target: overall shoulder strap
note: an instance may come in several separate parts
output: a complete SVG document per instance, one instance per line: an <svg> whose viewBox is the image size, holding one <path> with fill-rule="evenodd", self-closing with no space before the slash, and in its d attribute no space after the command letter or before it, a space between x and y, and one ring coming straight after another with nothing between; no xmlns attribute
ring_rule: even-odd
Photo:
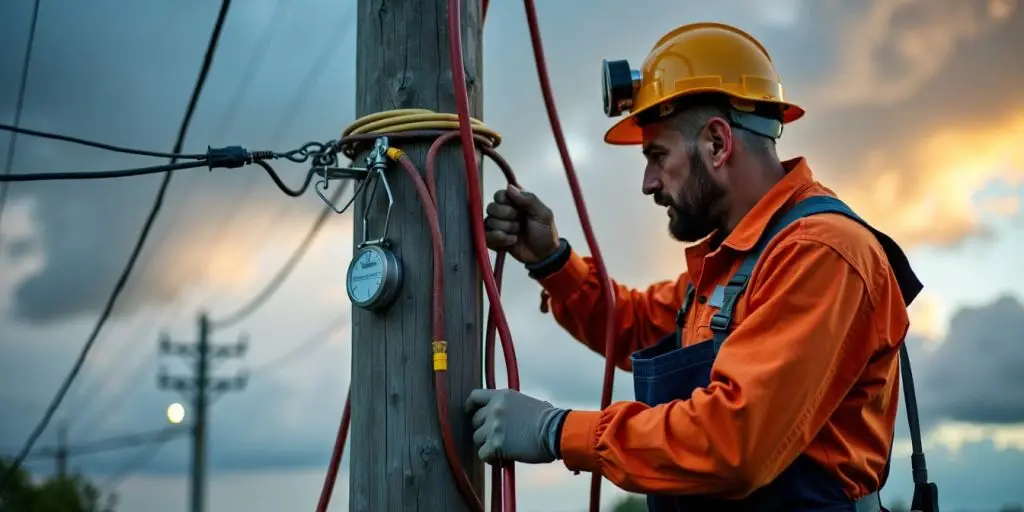
<svg viewBox="0 0 1024 512"><path fill-rule="evenodd" d="M860 217L838 198L827 196L815 196L801 201L771 221L753 249L746 254L740 268L730 279L725 289L722 306L711 321L716 353L728 335L737 299L744 292L756 265L766 247L775 236L793 222L808 216L823 213L837 213L856 221L870 231L880 244L894 273L905 305L909 306L924 287L911 267L905 253L892 238L874 228ZM937 487L928 481L916 396L908 350L906 344L902 343L900 349L900 367L912 446L912 473L915 486L914 503L923 505L922 510L937 510ZM880 484L885 485L889 472L891 461L887 460Z"/></svg>
<svg viewBox="0 0 1024 512"><path fill-rule="evenodd" d="M722 307L712 318L710 327L713 332L717 350L728 335L736 302L745 290L754 269L764 250L774 237L792 223L807 216L824 213L837 213L856 221L870 231L880 243L896 276L905 304L909 306L920 292L923 286L912 269L906 256L900 247L888 236L872 227L839 199L831 196L814 196L801 201L772 220L767 227L754 247L746 254L740 267L727 284L724 291Z"/></svg>
<svg viewBox="0 0 1024 512"><path fill-rule="evenodd" d="M801 201L772 219L753 248L747 252L739 268L730 279L724 289L722 306L712 317L710 324L713 334L716 352L728 335L736 302L745 290L755 267L766 247L776 235L797 220L812 215L822 213L839 213L854 219L866 225L850 208L837 198L826 196L815 196Z"/></svg>

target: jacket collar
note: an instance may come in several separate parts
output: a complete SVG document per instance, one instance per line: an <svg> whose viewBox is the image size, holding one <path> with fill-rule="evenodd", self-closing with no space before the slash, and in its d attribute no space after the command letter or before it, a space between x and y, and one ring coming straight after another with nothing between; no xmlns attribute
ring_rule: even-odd
<svg viewBox="0 0 1024 512"><path fill-rule="evenodd" d="M767 192L743 218L721 244L738 251L747 251L753 248L778 212L792 205L799 196L814 184L814 177L804 157L799 157L794 159L781 162L787 174Z"/></svg>

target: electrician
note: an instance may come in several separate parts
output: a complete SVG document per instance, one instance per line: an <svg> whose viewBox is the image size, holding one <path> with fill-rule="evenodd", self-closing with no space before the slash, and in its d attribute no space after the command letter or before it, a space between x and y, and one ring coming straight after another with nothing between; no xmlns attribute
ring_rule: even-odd
<svg viewBox="0 0 1024 512"><path fill-rule="evenodd" d="M687 272L639 291L615 283L615 364L633 373L636 401L618 402L602 411L565 410L513 390L474 390L467 402L480 458L488 462L547 463L560 458L569 470L596 472L623 489L648 495L649 510L877 511L888 465L898 404L899 350L909 326L906 304L922 289L901 250L891 239L867 225L815 179L804 157L780 162L774 145L784 125L800 118L805 111L784 99L780 80L765 49L748 34L723 24L699 23L676 28L657 42L638 74L622 61L605 63L605 111L611 116L631 110L604 135L610 145L640 145L646 160L641 191L667 210L669 230L677 241L697 243L685 250ZM511 186L497 192L485 212L489 248L505 250L529 269L558 324L597 353L603 353L601 292L593 261L577 254L556 230L551 210L537 196Z"/></svg>

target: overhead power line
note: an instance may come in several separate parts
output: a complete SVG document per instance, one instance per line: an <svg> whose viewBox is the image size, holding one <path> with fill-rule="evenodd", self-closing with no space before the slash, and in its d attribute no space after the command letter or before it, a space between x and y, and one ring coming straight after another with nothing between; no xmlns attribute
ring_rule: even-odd
<svg viewBox="0 0 1024 512"><path fill-rule="evenodd" d="M117 472L111 477L106 480L102 486L109 494L122 484L126 479L153 460L162 448L170 441L179 436L164 436L144 445L143 449Z"/></svg>
<svg viewBox="0 0 1024 512"><path fill-rule="evenodd" d="M281 268L261 290L247 303L233 313L218 320L211 321L211 326L216 329L228 328L237 324L258 310L278 289L289 276L304 256L329 217L335 212L329 207L324 207L300 244ZM336 203L346 187L347 182L343 182L336 190L331 198L331 204ZM359 186L343 210L349 207L368 180L362 180Z"/></svg>
<svg viewBox="0 0 1024 512"><path fill-rule="evenodd" d="M218 134L228 133L234 122L252 84L257 82L255 77L270 53L270 47L275 37L279 33L282 26L281 20L287 15L285 11L292 3L288 0L277 0L274 10L268 18L266 23L262 29L259 37L242 72L235 89L229 97L231 102L225 109L219 118L219 123L213 133Z"/></svg>
<svg viewBox="0 0 1024 512"><path fill-rule="evenodd" d="M325 75L324 70L329 67L330 59L337 54L337 49L340 45L340 39L349 32L344 29L354 17L357 2L348 2L347 7L342 16L338 18L336 25L324 39L322 45L294 91L288 102L283 115L271 140L276 140L281 138L292 129L298 115L301 111L303 103L308 101L309 92L314 90Z"/></svg>
<svg viewBox="0 0 1024 512"><path fill-rule="evenodd" d="M127 263L95 326L81 350L73 366L50 403L43 417L31 433L18 454L0 481L0 487L5 486L11 476L15 474L28 454L51 420L71 385L79 373L89 352L103 327L111 315L116 300L124 288L141 250L162 207L164 197L169 186L172 174L166 172L154 201L153 205ZM223 0L212 32L198 77L196 81L172 151L175 155L180 153L197 104L208 75L230 5L232 0ZM171 164L177 163L177 158L171 158Z"/></svg>
<svg viewBox="0 0 1024 512"><path fill-rule="evenodd" d="M15 126L20 124L23 109L28 77L36 33L40 0L35 0L32 14L23 63L13 122ZM9 140L5 164L3 172L5 176L11 174L17 143L17 133L12 133ZM8 192L8 186L6 182L0 182L0 221L2 221L2 216Z"/></svg>
<svg viewBox="0 0 1024 512"><path fill-rule="evenodd" d="M338 19L336 24L324 39L321 47L315 57L307 68L292 95L285 104L284 113L276 124L270 139L276 141L284 138L294 123L297 113L301 112L305 103L311 99L310 91L314 90L326 74L322 71L328 67L330 57L337 55L336 49L339 45L339 41L347 32L347 26L352 22L356 2L349 2L348 7ZM223 218L216 232L221 232L236 222L237 218L245 214L246 209L240 206L231 209L231 213ZM239 200L244 203L255 193L254 182L250 180L244 184L245 193L227 200ZM271 216L270 219L281 218L289 211L283 208L278 215ZM249 69L248 78L242 83L249 83L255 73L255 69ZM270 37L266 37L260 47L266 55L265 47L269 42ZM230 243L230 237L216 237L212 239L221 239L221 244ZM272 19L283 17L286 14L275 11ZM241 97L243 92L240 88L233 97ZM278 3L278 8L283 8L286 3ZM256 63L254 58L249 64L254 67ZM225 128L216 133L226 132L226 124ZM238 105L237 99L232 105ZM231 114L233 119L235 108Z"/></svg>
<svg viewBox="0 0 1024 512"><path fill-rule="evenodd" d="M211 133L229 135L238 115L246 101L259 73L263 69L274 43L282 32L282 20L289 16L289 8L294 5L287 0L277 0L274 8L260 32L252 48L247 62L236 83L236 87L228 97L230 101L219 116L217 126ZM216 247L212 248L208 253L217 254L219 245L232 243L232 237L225 235L225 231L242 215L247 211L244 205L252 196L257 180L248 179L239 187L234 187L223 197L222 208L228 213L220 216L218 224L205 239L202 246L209 246L211 241L219 241ZM77 420L81 422L83 431L93 431L125 397L138 388L124 385L97 407L87 422L79 420L75 414L70 415L67 421ZM273 133L272 141L281 140L286 120L290 123L293 119L288 115L291 110L301 110L302 105L311 99L309 92L315 84L304 78L300 83L306 90L297 90L293 95L293 99L287 102L288 107ZM128 373L123 382L134 382L145 370L149 359L141 359ZM304 76L322 77L324 65L320 59L313 59ZM100 377L93 389L107 389L107 384L119 374L115 372L107 372ZM338 36L345 27L339 25L336 30L329 31L329 36L326 40L336 49ZM214 262L212 257L203 274L203 282L207 281ZM352 17L350 8L342 19L348 22ZM169 223L165 213L164 222L169 225L176 225L177 221ZM145 345L134 343L134 349ZM296 103L294 97L301 98L302 102ZM136 335L126 339L136 339ZM145 272L144 267L138 270Z"/></svg>
<svg viewBox="0 0 1024 512"><path fill-rule="evenodd" d="M24 173L13 175L0 175L0 182L11 181L40 181L108 179L149 175L202 167L213 168L236 168L252 164L262 167L278 188L288 196L297 197L305 193L312 181L313 176L336 163L338 143L333 141L325 143L307 142L298 148L284 152L264 151L252 151L240 146L230 146L218 148L209 147L205 154L162 153L119 147L97 142L0 124L0 129L71 142L107 149L113 151L150 156L171 155L172 163L156 166L106 171L78 172ZM296 189L289 188L270 164L264 160L285 158L299 164L312 158L313 164L308 170L303 183ZM196 161L178 163L177 159L192 159Z"/></svg>
<svg viewBox="0 0 1024 512"><path fill-rule="evenodd" d="M63 448L69 456L77 456L94 454L151 444L157 442L163 442L186 434L190 431L188 426L178 426L174 427L167 427L155 430L109 437L82 444ZM59 447L46 447L33 452L27 459L52 458L60 449Z"/></svg>
<svg viewBox="0 0 1024 512"><path fill-rule="evenodd" d="M336 330L344 324L347 324L350 320L350 316L347 311L334 319L302 343L296 345L288 351L269 360L254 366L250 369L253 373L268 372L272 372L282 367L304 353L329 341Z"/></svg>
<svg viewBox="0 0 1024 512"><path fill-rule="evenodd" d="M59 180L86 180L119 178L164 173L170 174L170 171L190 169L208 166L206 161L195 161L193 162L179 162L156 166L109 171L81 172L26 173L8 175L0 178L0 182L54 181Z"/></svg>
<svg viewBox="0 0 1024 512"><path fill-rule="evenodd" d="M208 158L208 154L182 154L144 150L131 148L99 142L81 138L20 127L16 123L12 125L0 123L0 130L26 135L71 143L118 153L161 158L196 159L203 159Z"/></svg>

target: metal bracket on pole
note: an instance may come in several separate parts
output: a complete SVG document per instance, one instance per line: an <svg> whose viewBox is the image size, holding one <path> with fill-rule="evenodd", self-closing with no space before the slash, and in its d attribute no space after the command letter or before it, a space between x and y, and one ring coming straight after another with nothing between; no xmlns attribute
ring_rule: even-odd
<svg viewBox="0 0 1024 512"><path fill-rule="evenodd" d="M338 209L335 205L324 193L327 189L331 180L350 179L358 181L363 181L371 177L371 173L376 177L384 178L383 172L386 168L388 162L387 151L389 147L388 138L383 136L376 139L373 147L370 153L364 160L366 167L324 166L315 167L312 172L321 178L314 188L322 200L334 211L339 214L343 213L347 208ZM390 189L385 178L384 182L390 198Z"/></svg>

